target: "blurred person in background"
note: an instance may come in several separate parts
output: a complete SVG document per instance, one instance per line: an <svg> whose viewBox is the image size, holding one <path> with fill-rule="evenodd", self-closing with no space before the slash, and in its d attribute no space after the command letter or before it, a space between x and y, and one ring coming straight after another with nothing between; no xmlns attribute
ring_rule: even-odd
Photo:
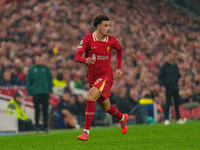
<svg viewBox="0 0 200 150"><path fill-rule="evenodd" d="M136 115L137 118L137 115L140 116L143 114L140 108L141 108L141 105L139 103L139 99L140 97L138 91L133 87L131 87L129 93L129 106L128 104L129 108L129 114L133 114Z"/></svg>
<svg viewBox="0 0 200 150"><path fill-rule="evenodd" d="M200 104L200 85L197 85L194 89L193 101L195 102L199 102Z"/></svg>
<svg viewBox="0 0 200 150"><path fill-rule="evenodd" d="M23 0L4 0L4 4L11 3L15 4L19 4L22 5L23 4Z"/></svg>
<svg viewBox="0 0 200 150"><path fill-rule="evenodd" d="M18 74L18 77L20 81L20 85L26 85L26 77L28 73L29 67L28 66L24 66Z"/></svg>
<svg viewBox="0 0 200 150"><path fill-rule="evenodd" d="M0 81L0 85L3 86L10 86L17 85L18 81L17 83L17 78L13 73L12 75L11 69L7 69L3 72L3 76Z"/></svg>
<svg viewBox="0 0 200 150"><path fill-rule="evenodd" d="M72 88L78 88L82 89L83 87L83 80L82 80L80 75L76 74L75 73L72 77L73 85L72 83Z"/></svg>
<svg viewBox="0 0 200 150"><path fill-rule="evenodd" d="M178 81L181 76L179 72L179 69L177 64L175 63L174 56L173 52L169 51L167 55L167 60L161 67L159 71L159 76L158 74L159 82L160 86L162 91L165 92L166 96L166 101L164 105L164 115L165 119L164 123L165 125L169 125L170 124L169 115L169 109L172 104L171 96L172 97L173 95L175 108L177 123L182 124L185 122L180 118L179 108L180 100L179 92Z"/></svg>
<svg viewBox="0 0 200 150"><path fill-rule="evenodd" d="M85 117L85 113L84 115L86 108L86 102L84 96L82 94L78 94L76 100L75 107L75 111L74 115L78 116L77 117L78 122L82 127L84 125Z"/></svg>
<svg viewBox="0 0 200 150"><path fill-rule="evenodd" d="M117 103L117 108L123 113L128 112L130 111L129 106L129 99L128 92L126 86L122 86L118 89L116 97L115 96L115 100L119 103Z"/></svg>
<svg viewBox="0 0 200 150"><path fill-rule="evenodd" d="M80 126L77 121L76 117L72 114L71 110L72 106L71 102L70 102L72 97L70 96L72 96L68 90L65 90L63 95L62 96L61 101L58 103L57 108L57 112L58 112L60 117L61 117L60 119L64 118L63 119L64 123L64 127L66 124L69 124L71 128L72 127L78 129L80 128ZM61 121L62 123L62 120Z"/></svg>
<svg viewBox="0 0 200 150"><path fill-rule="evenodd" d="M52 86L53 88L52 79L52 75L49 68L44 65L43 64L43 59L40 54L35 54L34 59L35 63L36 64L29 68L28 74L26 78L26 87L27 93L30 99L34 98L33 99L33 101L35 109L35 120L36 132L38 133L40 130L39 122L40 112L40 103L42 106L43 122L43 126L46 133L48 133L49 132L48 127L48 113L49 101L49 97L52 93Z"/></svg>
<svg viewBox="0 0 200 150"><path fill-rule="evenodd" d="M139 98L140 98L138 91L133 87L131 87L129 91L128 108L129 108L128 110L129 114L134 114L136 117L136 124L141 124L146 122L146 118L148 114L147 113L147 109L144 105L143 107L139 102Z"/></svg>
<svg viewBox="0 0 200 150"><path fill-rule="evenodd" d="M57 72L56 78L53 79L53 94L57 95L58 96L62 96L64 92L65 87L66 89L67 83L63 78L63 73L59 71L60 72Z"/></svg>
<svg viewBox="0 0 200 150"><path fill-rule="evenodd" d="M11 99L8 104L6 109L6 113L10 114L16 117L17 117L18 121L19 132L20 131L27 131L32 130L32 122L25 113L22 109L21 104L22 97L19 93L15 93L14 95L14 99Z"/></svg>

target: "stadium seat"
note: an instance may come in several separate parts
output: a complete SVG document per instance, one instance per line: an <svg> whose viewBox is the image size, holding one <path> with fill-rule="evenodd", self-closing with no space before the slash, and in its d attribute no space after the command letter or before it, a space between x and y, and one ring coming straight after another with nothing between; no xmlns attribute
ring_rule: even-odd
<svg viewBox="0 0 200 150"><path fill-rule="evenodd" d="M192 110L191 115L191 117L196 118L200 118L200 106L197 108Z"/></svg>
<svg viewBox="0 0 200 150"><path fill-rule="evenodd" d="M3 86L2 89L2 94L9 96L12 96L10 90L11 89L7 86Z"/></svg>
<svg viewBox="0 0 200 150"><path fill-rule="evenodd" d="M183 107L185 110L189 110L190 116L192 118L196 118L197 114L193 112L197 112L198 114L198 110L199 104L198 102L189 102L184 104L183 103Z"/></svg>
<svg viewBox="0 0 200 150"><path fill-rule="evenodd" d="M27 96L26 87L24 86L19 86L19 90L22 92L23 92L24 95Z"/></svg>
<svg viewBox="0 0 200 150"><path fill-rule="evenodd" d="M184 109L182 105L179 106L180 117L183 118L190 118L191 116L190 111L185 109ZM175 120L176 119L175 108L175 106L172 106L172 116Z"/></svg>
<svg viewBox="0 0 200 150"><path fill-rule="evenodd" d="M18 92L18 86L12 86L10 90L10 93L12 97L13 97L16 92Z"/></svg>

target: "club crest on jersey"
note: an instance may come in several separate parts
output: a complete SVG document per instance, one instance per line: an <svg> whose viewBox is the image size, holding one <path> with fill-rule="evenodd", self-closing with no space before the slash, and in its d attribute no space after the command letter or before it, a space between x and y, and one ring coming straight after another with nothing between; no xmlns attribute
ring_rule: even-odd
<svg viewBox="0 0 200 150"><path fill-rule="evenodd" d="M110 46L107 46L107 52L111 51L110 50Z"/></svg>

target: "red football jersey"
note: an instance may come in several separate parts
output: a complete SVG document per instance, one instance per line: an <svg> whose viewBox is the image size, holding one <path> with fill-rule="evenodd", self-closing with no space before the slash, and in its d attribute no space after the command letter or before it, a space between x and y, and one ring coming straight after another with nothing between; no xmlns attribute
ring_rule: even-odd
<svg viewBox="0 0 200 150"><path fill-rule="evenodd" d="M116 50L117 64L117 69L121 69L122 53L122 48L119 42L116 37L110 36L106 36L104 40L99 42L96 36L96 32L95 32L84 36L79 46L75 56L75 61L85 63L87 57L90 57L94 59L96 63L91 65L87 64L88 69L87 71L87 75L86 75L89 81L89 82L93 84L96 80L99 77L106 74L113 74L113 71L111 67L111 62L112 50L114 49ZM85 57L82 56L83 53L85 53Z"/></svg>

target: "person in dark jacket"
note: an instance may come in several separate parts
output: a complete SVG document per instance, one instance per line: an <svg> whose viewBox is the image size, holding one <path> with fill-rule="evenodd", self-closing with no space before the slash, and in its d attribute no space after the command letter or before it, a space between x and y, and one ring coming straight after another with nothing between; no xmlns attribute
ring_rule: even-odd
<svg viewBox="0 0 200 150"><path fill-rule="evenodd" d="M20 84L18 82L17 76L16 76L12 73L10 68L7 68L2 74L0 80L0 85L3 86L12 86Z"/></svg>
<svg viewBox="0 0 200 150"><path fill-rule="evenodd" d="M164 123L165 125L169 125L170 124L169 117L169 110L171 103L171 98L173 95L174 101L176 115L176 119L179 121L176 123L182 124L184 123L182 119L180 119L179 106L179 98L180 100L179 92L178 81L181 76L177 65L174 61L174 55L170 50L167 55L167 60L160 69L159 72L158 79L159 77L159 83L162 91L165 92L166 97L166 101L164 105L164 111L165 119Z"/></svg>
<svg viewBox="0 0 200 150"><path fill-rule="evenodd" d="M79 129L80 127L80 126L77 121L74 115L70 110L72 106L71 107L70 100L72 97L71 93L69 91L65 90L60 102L58 103L57 108L57 112L59 115L59 116L61 115L65 125L66 124L68 123L70 126L71 127L76 128L74 129Z"/></svg>
<svg viewBox="0 0 200 150"><path fill-rule="evenodd" d="M28 74L26 78L26 88L29 98L33 98L33 101L35 109L35 120L36 132L39 132L40 130L39 122L40 110L40 104L42 104L43 118L44 128L45 132L49 133L48 132L48 113L49 99L49 95L51 95L52 91L53 84L52 81L52 75L50 69L44 65L43 64L43 60L40 54L38 54L34 56L35 65L34 65L29 69Z"/></svg>

